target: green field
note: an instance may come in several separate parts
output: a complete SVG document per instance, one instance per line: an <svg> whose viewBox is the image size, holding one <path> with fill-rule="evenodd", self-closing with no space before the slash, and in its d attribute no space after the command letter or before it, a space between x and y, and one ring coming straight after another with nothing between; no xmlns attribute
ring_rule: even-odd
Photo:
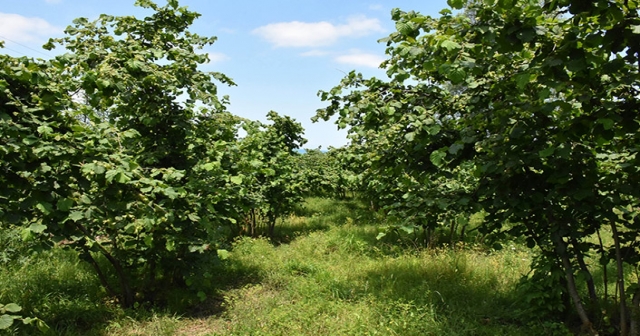
<svg viewBox="0 0 640 336"><path fill-rule="evenodd" d="M225 263L211 269L217 290L208 294L205 301L188 305L175 292L175 300L161 306L124 310L107 298L93 272L69 251L56 250L28 255L5 249L4 256L13 258L4 261L0 274L0 301L19 303L24 309L24 314L39 317L50 325L53 334L62 335L540 335L563 334L559 324L523 320L521 300L516 289L517 280L530 269L531 253L526 247L513 244L499 251L472 244L464 246L444 246L427 250L412 246L411 237L389 236L382 240L375 240L382 220L356 202L311 198L281 225L274 243L262 238L241 238L236 240ZM20 328L24 334L33 333L32 329Z"/></svg>

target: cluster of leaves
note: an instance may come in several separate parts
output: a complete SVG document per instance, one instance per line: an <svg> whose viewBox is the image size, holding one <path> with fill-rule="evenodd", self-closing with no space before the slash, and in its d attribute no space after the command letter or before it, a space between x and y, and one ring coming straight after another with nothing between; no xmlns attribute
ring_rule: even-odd
<svg viewBox="0 0 640 336"><path fill-rule="evenodd" d="M446 89L428 84L405 85L400 81L385 82L376 78L366 79L352 71L340 84L329 92L319 92L322 99L331 101L331 106L318 112L317 118L327 119L336 114L340 115L338 122L344 127L349 124L351 144L347 155L349 168L358 173L360 195L376 209L382 209L390 216L396 218L402 230L409 232L422 228L428 236L441 222L446 221L453 227L457 221L446 218L475 210L468 208L477 179L469 173L473 167L464 161L450 168L442 166L447 153L457 154L465 149L462 143L456 144L450 148L443 148L456 134L451 131L445 131L446 127L455 127L456 120L451 115L439 113L438 109L447 110L456 103ZM344 89L350 90L347 94L341 95Z"/></svg>
<svg viewBox="0 0 640 336"><path fill-rule="evenodd" d="M286 116L281 116L272 110L266 117L272 122L268 125L254 121L244 122L243 127L247 134L239 143L239 149L243 156L238 162L238 171L237 182L243 186L241 193L246 206L241 230L252 236L256 236L263 233L273 236L276 220L292 212L296 204L301 203L303 194L301 176L295 168L294 161L298 154L296 150L300 148L306 141L302 136L304 130L300 123ZM266 226L266 230L259 231L259 226Z"/></svg>
<svg viewBox="0 0 640 336"><path fill-rule="evenodd" d="M560 273L558 287L563 289L586 331L604 326L592 326L609 302L605 290L604 299L596 293L591 267L585 261L585 255L599 254L606 278L606 264L615 260L620 315L618 329L622 335L637 333L640 296L637 284L626 285L624 262L637 267L639 252L638 248L639 164L639 66L640 24L637 1L584 1L485 0L481 1L449 1L453 8L466 10L458 16L445 9L437 19L414 12L391 11L398 30L382 41L387 43L389 59L382 64L391 80L387 82L350 73L336 88L318 95L331 104L315 116L326 120L337 114L339 127L350 127L351 149L358 159L355 169L363 174L369 193L384 208L419 225L429 227L438 226L460 213L487 212L482 231L500 237L522 237L530 247L539 247L553 266L541 262L536 265ZM610 246L589 243L595 235L609 233L615 243ZM586 306L576 283L576 273L584 281L588 297ZM627 296L632 297L632 305L626 305Z"/></svg>
<svg viewBox="0 0 640 336"><path fill-rule="evenodd" d="M0 184L0 226L22 227L22 238L45 247L60 246L78 251L81 258L92 265L108 293L118 298L123 306L129 307L140 301L158 301L167 287L189 286L196 290L207 284L200 268L229 238L233 228L250 209L261 208L270 219L286 213L299 198L299 193L286 173L293 150L303 143L301 126L289 118L269 115L274 124L241 140L237 134L242 120L226 111L227 98L218 99L215 80L233 86L232 80L220 73L200 71L200 67L209 61L207 55L195 53L216 40L188 32L188 28L199 15L171 0L163 8L148 0L140 0L135 3L154 12L146 18L101 16L96 20L77 19L66 30L66 37L50 40L45 48L65 47L68 52L49 61L0 56Z"/></svg>
<svg viewBox="0 0 640 336"><path fill-rule="evenodd" d="M336 148L330 147L327 152L320 149L306 149L305 152L298 156L294 164L302 175L304 192L308 196L332 197L339 199L346 199L348 192L353 193L357 191L359 183L356 174L349 170L349 159L352 154L348 153L346 148Z"/></svg>
<svg viewBox="0 0 640 336"><path fill-rule="evenodd" d="M49 327L41 320L37 318L24 317L20 315L14 315L18 313L23 309L20 306L14 303L9 303L7 304L0 304L0 330L6 330L10 328L15 321L21 321L25 325L35 324L39 330L43 333L49 332Z"/></svg>

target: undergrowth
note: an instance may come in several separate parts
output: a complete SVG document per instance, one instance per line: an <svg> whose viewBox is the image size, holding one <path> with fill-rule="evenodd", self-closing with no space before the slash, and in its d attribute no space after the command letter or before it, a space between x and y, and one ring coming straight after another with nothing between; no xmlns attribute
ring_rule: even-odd
<svg viewBox="0 0 640 336"><path fill-rule="evenodd" d="M78 261L73 253L56 249L32 255L17 253L3 259L0 274L0 302L15 302L23 306L25 313L41 318L50 325L54 335L567 335L562 324L535 319L522 315L522 303L515 285L528 270L532 259L531 251L519 244L506 244L504 249L497 251L478 244L459 244L427 249L417 248L398 237L376 238L383 220L357 202L311 198L291 216L278 225L275 238L236 238L227 261L210 271L215 288L204 301L185 310L169 306L123 310L107 297L91 269ZM33 330L22 328L8 334L33 334Z"/></svg>

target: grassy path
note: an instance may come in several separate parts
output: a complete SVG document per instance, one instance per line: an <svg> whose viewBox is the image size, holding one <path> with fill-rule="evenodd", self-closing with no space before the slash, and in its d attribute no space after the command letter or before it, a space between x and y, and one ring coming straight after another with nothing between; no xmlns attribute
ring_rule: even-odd
<svg viewBox="0 0 640 336"><path fill-rule="evenodd" d="M478 248L419 250L398 244L376 240L377 226L370 214L355 203L313 198L307 201L306 206L280 226L277 240L284 243L275 245L265 239L244 238L237 240L223 270L212 270L221 289L195 311L182 315L164 312L128 313L111 306L108 311L109 318L81 332L71 327L64 329L64 334L125 335L550 335L554 331L543 321L519 321L517 312L519 300L513 289L520 276L528 271L530 254L524 247L512 246L498 252ZM0 281L7 280L6 274L0 274ZM99 306L88 309L92 311L103 309Z"/></svg>

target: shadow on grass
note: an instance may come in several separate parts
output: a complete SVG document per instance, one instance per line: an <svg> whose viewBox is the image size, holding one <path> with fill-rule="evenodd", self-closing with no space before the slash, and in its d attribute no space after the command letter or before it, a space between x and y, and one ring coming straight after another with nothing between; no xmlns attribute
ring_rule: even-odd
<svg viewBox="0 0 640 336"><path fill-rule="evenodd" d="M314 197L306 199L304 203L294 209L294 215L301 217L313 218L314 217L324 217L334 225L343 225L348 218L353 219L355 223L367 223L375 220L376 213L372 211L363 203L357 199L346 199L340 200Z"/></svg>
<svg viewBox="0 0 640 336"><path fill-rule="evenodd" d="M256 284L261 282L260 269L255 265L247 265L239 261L233 261L231 262L224 262L211 269L213 275L211 279L213 285L211 290L214 294L209 296L206 300L191 306L184 310L179 307L174 313L178 313L185 317L198 318L213 316L222 314L225 310L225 299L221 293L234 289L242 288L250 284Z"/></svg>
<svg viewBox="0 0 640 336"><path fill-rule="evenodd" d="M369 211L358 200L337 200L315 197L307 199L303 204L296 207L292 215L284 219L276 226L274 234L271 240L274 245L288 244L297 238L318 231L327 231L332 227L338 225L342 225L346 223L359 223L371 221L374 215Z"/></svg>
<svg viewBox="0 0 640 336"><path fill-rule="evenodd" d="M360 275L357 281L334 282L330 289L334 297L344 300L371 300L386 308L381 318L393 319L399 306L409 310L408 315L431 313L422 317L422 321L407 322L416 324L425 323L432 325L424 327L429 333L467 335L536 335L541 332L539 328L532 328L521 321L517 316L518 300L514 291L501 289L498 275L475 274L467 268L466 263L451 258L423 267L407 262L389 263ZM415 329L423 328L418 325Z"/></svg>
<svg viewBox="0 0 640 336"><path fill-rule="evenodd" d="M53 330L53 334L79 335L88 334L94 326L103 324L116 315L116 307L105 295L97 279L88 266L80 262L73 251L55 250L32 254L20 264L6 265L0 275L0 302L15 302L22 307L21 316L38 317L47 323ZM14 334L19 335L32 335L38 333L34 327L22 326Z"/></svg>
<svg viewBox="0 0 640 336"><path fill-rule="evenodd" d="M298 237L307 235L313 232L320 231L328 231L333 223L323 216L301 217L294 215L285 219L276 226L274 234L270 241L276 246L290 243Z"/></svg>
<svg viewBox="0 0 640 336"><path fill-rule="evenodd" d="M256 267L229 262L218 262L208 270L211 275L207 280L211 283L206 289L207 293L212 293L203 302L192 289L184 288L166 288L161 300L153 304L143 304L135 309L122 309L115 299L107 296L92 268L79 260L73 251L54 249L54 250L32 255L22 264L4 265L0 275L0 303L14 302L22 307L21 315L27 317L38 317L50 326L52 335L104 335L106 330L123 322L144 322L154 318L173 318L177 316L199 318L222 314L224 310L222 292L261 281ZM12 335L33 335L38 333L34 326L19 326L15 323Z"/></svg>

